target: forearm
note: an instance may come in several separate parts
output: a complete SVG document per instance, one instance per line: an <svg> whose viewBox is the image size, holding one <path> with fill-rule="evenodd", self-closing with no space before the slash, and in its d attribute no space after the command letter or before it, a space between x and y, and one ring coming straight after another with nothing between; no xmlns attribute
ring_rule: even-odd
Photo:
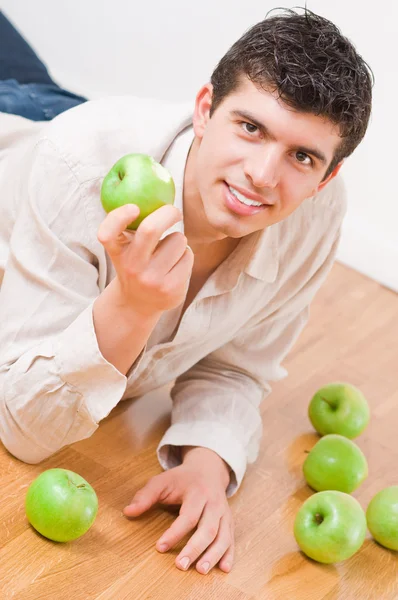
<svg viewBox="0 0 398 600"><path fill-rule="evenodd" d="M104 358L124 375L128 372L131 366L139 355L160 317L161 313L157 313L150 317L140 315L124 302L118 286L117 278L101 293L94 303L93 310L94 326L99 348Z"/></svg>
<svg viewBox="0 0 398 600"><path fill-rule="evenodd" d="M201 361L177 379L171 391L173 404L172 426L166 431L157 448L158 459L164 469L178 465L181 461L180 448L188 445L210 449L230 467L230 479L227 490L227 497L232 496L238 489L243 479L248 462L253 462L257 456L262 430L262 424L259 406L265 393L264 387L244 373L238 373L235 369L227 368L209 356Z"/></svg>
<svg viewBox="0 0 398 600"><path fill-rule="evenodd" d="M15 344L3 352L0 363L0 438L7 449L20 460L31 463L39 462L64 446L88 437L96 430L100 421L105 418L121 399L126 389L126 378L112 365L106 361L99 351L93 324L92 312L93 308L91 303L66 329L28 349Z"/></svg>

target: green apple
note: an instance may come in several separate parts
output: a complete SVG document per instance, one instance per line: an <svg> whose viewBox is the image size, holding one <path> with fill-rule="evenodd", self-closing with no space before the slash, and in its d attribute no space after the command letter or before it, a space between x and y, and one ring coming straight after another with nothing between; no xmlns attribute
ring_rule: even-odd
<svg viewBox="0 0 398 600"><path fill-rule="evenodd" d="M388 549L398 550L398 486L392 486L382 490L375 495L369 504L366 513L368 527L372 535L377 542Z"/></svg>
<svg viewBox="0 0 398 600"><path fill-rule="evenodd" d="M315 394L311 400L308 410L309 418L314 428L322 435L336 433L352 439L360 435L368 425L370 416L369 406L366 399L360 390L354 386L348 383L331 383L320 388Z"/></svg>
<svg viewBox="0 0 398 600"><path fill-rule="evenodd" d="M137 205L140 210L139 216L127 228L135 231L141 222L151 213L166 204L174 204L175 194L175 184L169 171L150 156L143 154L127 154L119 159L104 178L101 188L101 201L105 211L109 212L123 205L131 203Z"/></svg>
<svg viewBox="0 0 398 600"><path fill-rule="evenodd" d="M54 541L65 542L73 540L83 535L92 525L96 517L98 509L98 501L97 496L93 488L83 477L72 471L60 468L53 468L42 472L30 485L27 492L25 502L26 514L29 522L40 534Z"/></svg>
<svg viewBox="0 0 398 600"><path fill-rule="evenodd" d="M335 434L330 434L321 438L315 445L309 453L303 465L303 472L308 485L316 491L331 490L337 490L341 492L350 493L357 489L368 475L368 467L366 458L360 449L354 442L343 436Z"/></svg>
<svg viewBox="0 0 398 600"><path fill-rule="evenodd" d="M328 564L342 561L347 559L357 552L363 544L366 533L366 519L364 511L358 501L350 495L337 491L324 491L315 494L306 500L297 513L294 524L294 536L301 550L309 557L319 562Z"/></svg>

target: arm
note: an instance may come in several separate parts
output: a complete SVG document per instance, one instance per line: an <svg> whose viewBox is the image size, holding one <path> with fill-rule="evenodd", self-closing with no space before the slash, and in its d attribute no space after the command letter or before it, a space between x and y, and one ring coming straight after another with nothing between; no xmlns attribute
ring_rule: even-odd
<svg viewBox="0 0 398 600"><path fill-rule="evenodd" d="M124 395L128 374L137 368L146 342L162 311L182 301L192 265L192 252L186 248L186 241L179 232L168 236L158 244L161 235L182 217L175 207L163 207L146 219L133 238L125 237L124 228L137 215L138 208L130 205L113 211L101 223L103 212L99 202L99 182L80 183L49 140L42 140L32 158L31 170L21 182L21 205L10 241L10 250L0 294L0 436L6 448L19 459L32 463L39 462L64 446L90 436ZM118 274L107 287L109 256Z"/></svg>
<svg viewBox="0 0 398 600"><path fill-rule="evenodd" d="M164 311L179 305L185 297L193 261L193 255L183 234L175 232L160 240L163 234L182 217L181 212L173 206L163 206L150 215L141 223L136 232L126 231L126 227L140 214L136 205L126 205L111 211L99 228L98 238L105 248L116 270L116 276L94 304L94 323L99 346L104 357L123 373L127 372Z"/></svg>
<svg viewBox="0 0 398 600"><path fill-rule="evenodd" d="M99 348L93 323L93 303L105 285L106 262L103 250L95 236L95 228L91 229L87 210L90 196L85 186L81 185L50 141L42 140L32 152L30 171L20 174L19 193L21 201L9 245L9 255L0 292L0 437L5 447L19 459L36 464L65 445L90 436L97 429L99 421L104 418L123 396L126 386L126 377L104 358Z"/></svg>
<svg viewBox="0 0 398 600"><path fill-rule="evenodd" d="M189 533L196 530L174 560L179 569L186 569L196 560L196 570L205 574L217 564L226 572L231 570L234 554L234 524L227 498L236 492L243 478L247 463L256 460L262 431L260 404L270 391L268 381L281 379L287 374L280 364L294 343L308 319L310 302L327 275L333 263L339 235L331 233L331 242L316 257L313 268L299 289L278 309L270 315L260 313L248 323L246 328L230 342L205 358L176 380L172 393L173 402L172 424L158 446L158 456L164 472L150 479L148 483L136 493L131 502L124 510L124 515L136 517L158 502L165 504L181 505L178 517L156 543L159 552L164 552L174 547Z"/></svg>
<svg viewBox="0 0 398 600"><path fill-rule="evenodd" d="M222 347L206 357L177 379L171 393L173 401L172 424L158 446L158 457L163 468L167 469L181 464L180 448L188 445L206 447L217 453L231 468L231 478L227 491L228 496L234 494L242 481L247 464L254 462L258 454L262 430L260 404L271 391L269 381L281 380L287 374L281 363L294 344L308 319L310 302L328 274L333 263L340 234L334 233L328 245L318 257L313 269L298 291L271 315L267 315L267 307L247 324L238 336Z"/></svg>
<svg viewBox="0 0 398 600"><path fill-rule="evenodd" d="M199 573L205 574L216 565L226 572L231 570L234 557L234 524L232 512L227 500L237 489L243 477L247 462L255 459L261 434L261 418L259 412L259 405L268 388L258 362L258 372L254 372L251 359L261 359L263 348L251 346L248 336L252 336L253 332L247 331L245 340L236 340L201 361L187 373L178 379L172 392L174 403L171 428L166 433L158 448L160 462L166 471L150 479L144 487L137 491L129 505L124 508L124 515L136 518L156 503L180 505L179 515L156 543L157 551L166 552L173 548L195 529L190 538L176 557L175 563L178 568L185 570L196 561L196 568ZM301 314L288 328L292 336L303 322ZM263 363L268 375L282 376L268 364L265 358ZM260 339L264 331L261 323L256 329ZM278 346L270 344L270 353ZM233 363L239 359L239 370ZM270 320L266 329L273 326Z"/></svg>

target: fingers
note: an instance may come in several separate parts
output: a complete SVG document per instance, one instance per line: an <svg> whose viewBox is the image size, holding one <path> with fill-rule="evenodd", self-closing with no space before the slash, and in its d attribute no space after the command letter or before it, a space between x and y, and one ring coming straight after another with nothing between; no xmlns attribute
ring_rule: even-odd
<svg viewBox="0 0 398 600"><path fill-rule="evenodd" d="M182 219L182 214L180 210L173 206L169 205L165 205L155 211L143 220L136 232L134 248L131 259L138 262L143 265L148 262L158 243L163 233Z"/></svg>
<svg viewBox="0 0 398 600"><path fill-rule="evenodd" d="M170 234L165 238L159 242L153 255L151 263L153 269L157 272L167 274L182 257L184 254L187 247L187 238L182 234L178 232Z"/></svg>
<svg viewBox="0 0 398 600"><path fill-rule="evenodd" d="M161 276L163 280L162 291L172 297L178 297L182 301L187 292L194 261L194 254L190 247L186 245L186 238L180 233L172 233L161 242L162 246L159 250L159 254L155 257L157 249L148 269L148 278L158 281ZM168 238L172 239L168 243Z"/></svg>
<svg viewBox="0 0 398 600"><path fill-rule="evenodd" d="M158 541L156 546L159 551L164 552L172 548L176 545L189 533L195 528L202 514L205 504L204 499L199 499L195 496L187 496L180 509L178 518L173 523L170 528L166 531Z"/></svg>
<svg viewBox="0 0 398 600"><path fill-rule="evenodd" d="M132 204L127 204L111 211L100 225L97 235L98 239L105 248L110 256L116 256L122 252L124 244L128 238L126 235L134 236L134 244L131 251L131 259L142 265L148 262L160 239L163 233L182 219L182 214L180 210L173 206L169 205L164 206L158 209L144 219L135 232L126 231L127 226L135 220L139 215L139 206Z"/></svg>
<svg viewBox="0 0 398 600"><path fill-rule="evenodd" d="M233 564L235 551L234 534L232 531L232 540L233 540L231 545L220 561L219 564L220 569L224 571L225 572L230 572L231 569Z"/></svg>
<svg viewBox="0 0 398 600"><path fill-rule="evenodd" d="M221 570L228 572L231 570L234 558L234 535L232 521L231 523L226 515L221 520L218 535L212 544L198 562L196 568L200 573L205 574L214 567L218 563Z"/></svg>
<svg viewBox="0 0 398 600"><path fill-rule="evenodd" d="M138 206L133 204L127 204L111 211L100 225L98 230L97 237L100 242L105 248L110 256L119 254L122 250L121 241L124 241L124 233L128 225L138 217L140 211Z"/></svg>
<svg viewBox="0 0 398 600"><path fill-rule="evenodd" d="M166 277L167 285L170 290L177 289L181 284L181 281L186 281L188 285L188 280L191 275L192 270L194 262L194 255L192 250L188 245L182 257L175 266L171 269Z"/></svg>
<svg viewBox="0 0 398 600"><path fill-rule="evenodd" d="M204 551L204 556L198 561L197 570L203 574L207 573L226 553L233 543L233 536L231 535L230 516L229 512L222 514L221 507L217 508L208 503L205 508L197 530L176 559L176 565L185 571Z"/></svg>
<svg viewBox="0 0 398 600"><path fill-rule="evenodd" d="M156 476L149 480L147 484L136 493L130 504L123 509L124 516L138 516L160 501L164 493L165 485L164 479L160 476Z"/></svg>
<svg viewBox="0 0 398 600"><path fill-rule="evenodd" d="M178 544L187 534L196 529L193 534L177 557L175 562L177 567L182 570L186 570L196 561L196 568L199 573L206 574L217 564L225 573L231 570L234 557L234 527L232 514L226 498L213 494L201 493L201 487L190 479L187 486L181 485L184 481L185 472L182 465L154 477L141 489L136 493L131 503L123 511L126 516L138 516L147 510L154 504L158 502L162 504L181 504L179 516L157 542L156 547L158 551L165 552Z"/></svg>

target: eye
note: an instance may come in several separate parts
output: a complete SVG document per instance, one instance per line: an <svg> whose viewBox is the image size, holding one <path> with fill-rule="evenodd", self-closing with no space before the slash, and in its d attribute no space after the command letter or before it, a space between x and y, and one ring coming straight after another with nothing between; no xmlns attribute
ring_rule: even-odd
<svg viewBox="0 0 398 600"><path fill-rule="evenodd" d="M300 151L297 151L295 155L298 160L298 162L304 165L308 165L309 166L313 165L313 161L311 157L305 153Z"/></svg>
<svg viewBox="0 0 398 600"><path fill-rule="evenodd" d="M250 134L250 135L254 133L258 130L258 128L257 126L252 124L253 123L246 122L242 122L240 123L243 127L245 132Z"/></svg>

